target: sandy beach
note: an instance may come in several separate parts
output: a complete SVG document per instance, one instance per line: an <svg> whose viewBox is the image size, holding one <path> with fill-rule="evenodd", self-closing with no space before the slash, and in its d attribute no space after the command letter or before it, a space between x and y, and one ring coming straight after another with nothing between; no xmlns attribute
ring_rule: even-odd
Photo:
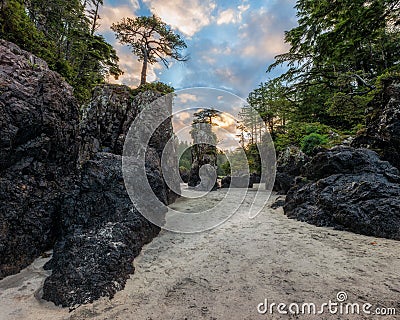
<svg viewBox="0 0 400 320"><path fill-rule="evenodd" d="M47 320L70 319L126 319L145 320L168 319L206 319L210 320L249 319L396 319L396 316L356 315L343 316L330 314L316 315L299 315L259 314L256 306L266 301L280 303L311 303L320 304L335 301L338 292L346 292L348 302L361 304L370 303L373 309L395 307L400 315L400 242L375 238L324 228L320 228L290 219L285 216L282 208L272 209L272 205L279 196L273 195L261 213L254 219L248 219L248 211L254 192L249 192L235 215L221 226L210 231L194 234L181 234L164 231L145 248L134 263L136 271L128 281L124 290L117 293L112 300L104 298L90 305L82 306L71 312L55 306L51 303L40 300L41 287L46 275L41 267L49 258L41 258L20 273L0 281L0 320L18 319ZM186 200L180 199L172 207L187 212L223 198L226 191L220 190L202 198Z"/></svg>

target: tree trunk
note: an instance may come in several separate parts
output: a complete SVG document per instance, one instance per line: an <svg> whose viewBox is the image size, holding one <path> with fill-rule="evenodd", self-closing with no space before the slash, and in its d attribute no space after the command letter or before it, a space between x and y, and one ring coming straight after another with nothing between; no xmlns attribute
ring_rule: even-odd
<svg viewBox="0 0 400 320"><path fill-rule="evenodd" d="M142 85L146 84L147 72L147 65L148 63L147 54L144 54L144 58L143 63L141 75L141 81L140 85Z"/></svg>
<svg viewBox="0 0 400 320"><path fill-rule="evenodd" d="M93 36L96 30L97 26L97 21L99 17L99 6L100 4L98 0L95 5L96 6L95 9L93 20L91 31L91 36Z"/></svg>

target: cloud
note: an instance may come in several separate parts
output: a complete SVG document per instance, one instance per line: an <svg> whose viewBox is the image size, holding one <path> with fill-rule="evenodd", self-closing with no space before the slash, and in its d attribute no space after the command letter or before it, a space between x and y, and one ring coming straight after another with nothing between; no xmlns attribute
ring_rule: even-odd
<svg viewBox="0 0 400 320"><path fill-rule="evenodd" d="M108 41L114 45L120 58L120 64L125 73L118 82L133 86L139 85L140 79L141 64L127 46L122 46L117 42L113 33L109 28L112 23L119 21L123 17L155 13L165 22L184 35L191 58L187 63L172 63L168 72L159 64L149 66L148 75L148 81L160 80L173 86L178 89L198 86L224 89L237 94L244 98L262 81L267 81L266 69L268 65L272 63L275 55L285 52L289 49L283 41L284 31L289 30L296 25L296 19L293 0L250 1L178 0L106 0L101 12L101 27L98 33L103 33ZM185 103L193 105L197 103L184 96ZM273 71L277 74L282 70L278 69Z"/></svg>
<svg viewBox="0 0 400 320"><path fill-rule="evenodd" d="M198 99L196 95L192 94L184 93L182 93L178 95L178 99L180 102L181 103L186 104L186 103L191 101L194 102L198 101Z"/></svg>
<svg viewBox="0 0 400 320"><path fill-rule="evenodd" d="M273 59L274 56L288 51L289 47L284 41L284 31L289 29L293 26L290 20L288 21L287 16L280 15L278 9L271 9L267 10L264 9L252 12L240 30L239 35L241 46L241 53L244 58L268 59Z"/></svg>
<svg viewBox="0 0 400 320"><path fill-rule="evenodd" d="M236 23L237 21L237 17L236 12L232 9L228 9L226 10L221 12L217 20L217 24L219 25L223 24Z"/></svg>
<svg viewBox="0 0 400 320"><path fill-rule="evenodd" d="M130 0L130 2L135 9L135 10L141 7L140 6L140 5L138 0Z"/></svg>
<svg viewBox="0 0 400 320"><path fill-rule="evenodd" d="M110 31L110 28L113 22L114 23L119 22L122 18L127 17L136 17L135 12L136 11L138 7L129 6L127 5L116 7L106 5L100 8L100 26L98 30L99 33L106 32Z"/></svg>
<svg viewBox="0 0 400 320"><path fill-rule="evenodd" d="M230 132L235 132L236 130L236 121L230 116L224 113L223 113L217 117L214 121L214 123L218 125L219 127L224 129Z"/></svg>
<svg viewBox="0 0 400 320"><path fill-rule="evenodd" d="M144 3L149 6L151 12L159 16L162 20L187 36L191 37L203 28L211 23L212 12L216 8L216 4L211 0L143 0Z"/></svg>
<svg viewBox="0 0 400 320"><path fill-rule="evenodd" d="M238 6L236 10L232 8L229 8L225 10L220 12L218 17L216 21L218 25L234 23L240 23L242 20L243 13L244 13L250 8L250 4L246 4L242 3L244 4Z"/></svg>

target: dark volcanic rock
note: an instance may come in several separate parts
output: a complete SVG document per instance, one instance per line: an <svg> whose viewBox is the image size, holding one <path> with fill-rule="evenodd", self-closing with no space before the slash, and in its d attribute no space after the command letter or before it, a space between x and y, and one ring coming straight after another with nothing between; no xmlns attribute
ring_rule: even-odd
<svg viewBox="0 0 400 320"><path fill-rule="evenodd" d="M216 167L217 159L216 150L215 146L207 144L197 144L192 147L192 166L190 171L188 185L191 187L195 187L200 184L201 180L200 176L200 172L201 168L205 165L209 165L215 168Z"/></svg>
<svg viewBox="0 0 400 320"><path fill-rule="evenodd" d="M280 156L277 161L277 169L274 186L273 190L278 192L282 194L286 194L289 190L295 183L295 178L300 175L303 167L309 159L299 148L291 146L287 148Z"/></svg>
<svg viewBox="0 0 400 320"><path fill-rule="evenodd" d="M50 71L44 61L8 42L0 40L0 208L0 278L17 272L28 265L45 250L52 247L57 231L54 227L54 221L57 220L64 190L68 189L75 169L79 146L78 125L79 112L77 102L73 96L72 89L57 73Z"/></svg>
<svg viewBox="0 0 400 320"><path fill-rule="evenodd" d="M79 304L90 302L102 296L111 296L123 287L127 278L133 271L132 261L139 253L143 245L157 235L160 229L146 220L134 207L126 190L121 169L121 155L124 141L130 125L144 107L160 97L160 93L144 92L132 98L130 89L124 86L104 85L95 90L93 98L80 123L77 103L73 96L72 89L59 75L49 70L45 62L20 49L13 44L0 40L0 176L0 278L20 271L46 250L54 248L53 257L47 265L52 271L51 276L44 282L43 297L59 305L72 307ZM170 116L172 103L162 110L167 116L151 137L145 160L146 177L155 195L165 204L171 203L176 196L165 183L161 163L161 155L166 143L173 135ZM165 212L157 206L153 206L161 226ZM173 148L167 160L167 167L175 161ZM143 182L133 177L133 182L139 184Z"/></svg>
<svg viewBox="0 0 400 320"><path fill-rule="evenodd" d="M261 183L261 177L260 175L256 173L252 173L251 176L251 180L252 178L253 183L257 184Z"/></svg>
<svg viewBox="0 0 400 320"><path fill-rule="evenodd" d="M43 290L44 298L52 301L59 305L72 307L93 301L103 296L112 297L116 291L124 287L126 280L133 271L132 262L144 245L157 235L160 229L144 218L134 207L126 189L122 173L122 157L116 154L106 153L96 153L93 142L100 141L105 145L107 136L97 135L95 131L91 131L89 138L83 137L85 153L92 158L82 164L81 177L76 189L67 196L62 207L63 217L60 228L64 237L56 244L53 257L47 267L52 269L53 273L45 282ZM140 187L135 189L140 191L142 185L148 182L152 190L159 200L166 205L174 201L174 194L165 183L160 157L167 142L172 136L172 125L169 117L157 128L151 138L146 153L145 166L147 181L140 181L139 177L130 174L128 180ZM129 121L122 117L114 120L112 128L124 128L115 135L115 149L110 144L108 149L120 154L128 130L133 120L133 115ZM122 107L134 114L153 101L158 95L145 92L136 97L134 104ZM151 207L157 216L158 225L163 224L165 211L155 202ZM97 112L98 108L92 108L87 111L86 117L96 123L103 123L103 120L96 120L103 115ZM87 121L81 125L82 132L89 132L85 127L91 127ZM81 249L82 253L70 262L73 256L78 255ZM130 103L128 99L123 99L121 103ZM120 103L116 103L114 108L121 107ZM107 90L106 100L111 93ZM167 109L162 113L171 114ZM115 97L114 101L121 101ZM93 151L86 153L86 149ZM99 97L99 102L104 99ZM78 274L73 270L79 270Z"/></svg>
<svg viewBox="0 0 400 320"><path fill-rule="evenodd" d="M90 103L84 113L80 128L82 136L82 143L80 152L81 162L91 158L96 152L107 152L122 155L123 144L130 126L140 111L138 107L133 101L132 90L126 86L108 84L98 86L94 89Z"/></svg>
<svg viewBox="0 0 400 320"><path fill-rule="evenodd" d="M91 101L84 113L80 128L82 139L80 150L80 162L90 159L98 152L106 152L122 156L125 139L132 124L141 111L146 108L151 104L159 104L160 114L154 114L154 121L166 118L157 128L152 135L148 145L158 153L160 159L167 143L173 135L173 131L172 122L170 116L172 113L172 100L168 99L160 99L163 95L158 92L149 91L141 92L134 97L132 91L129 87L125 86L106 84L95 88ZM178 177L177 164L177 157L168 157L168 165L170 171L175 171L173 175ZM166 192L169 204L173 202L178 198L176 194L164 185L164 192ZM175 190L179 190L179 181L173 181ZM153 189L159 188L150 182ZM153 110L159 109L157 105ZM176 152L171 151L175 156ZM153 175L149 175L150 180ZM157 195L161 192L159 189Z"/></svg>
<svg viewBox="0 0 400 320"><path fill-rule="evenodd" d="M77 305L91 302L103 296L113 297L114 293L123 288L128 277L133 271L132 261L139 253L143 245L148 242L157 235L160 229L149 222L134 208L125 189L121 166L121 156L105 153L99 153L91 160L86 162L82 169L81 180L76 190L66 197L63 209L64 214L61 227L65 235L55 246L52 259L47 266L53 270L51 276L45 280L43 291L43 298L52 301L58 305L73 307ZM149 163L148 168L158 165ZM163 183L162 178L157 184Z"/></svg>
<svg viewBox="0 0 400 320"><path fill-rule="evenodd" d="M180 176L181 178L184 183L188 183L189 181L189 170L185 169L187 168L182 168L179 170Z"/></svg>
<svg viewBox="0 0 400 320"><path fill-rule="evenodd" d="M399 171L387 162L381 161L375 152L364 149L354 149L346 147L339 147L317 155L306 167L306 174L308 179L319 179L314 182L298 184L289 191L284 208L285 214L289 217L320 226L333 227L361 234L400 240L400 180Z"/></svg>
<svg viewBox="0 0 400 320"><path fill-rule="evenodd" d="M304 166L302 175L311 180L318 180L336 174L348 174L371 173L375 173L391 175L397 175L399 171L386 161L381 161L376 152L366 149L355 149L350 147L340 146L331 149L331 150L317 154L311 161Z"/></svg>
<svg viewBox="0 0 400 320"><path fill-rule="evenodd" d="M367 118L366 130L352 142L352 147L362 147L374 149L381 155L383 159L388 161L400 170L400 77L393 76L382 81L383 87L381 91L369 105L369 114Z"/></svg>
<svg viewBox="0 0 400 320"><path fill-rule="evenodd" d="M212 178L214 179L214 185L213 190L216 190L218 188L216 171L217 165L217 158L216 137L212 130L212 125L208 123L204 123L200 122L202 123L197 123L192 126L191 134L194 141L194 144L191 149L192 162L192 166L190 171L188 185L191 187L195 187L201 184L201 179L200 174L204 165L203 173L207 173L209 166L215 169L215 174L212 174ZM208 185L211 183L207 181L206 184Z"/></svg>
<svg viewBox="0 0 400 320"><path fill-rule="evenodd" d="M228 176L222 178L221 183L221 188L253 188L253 182L252 175L245 175L241 176L232 176L234 177Z"/></svg>

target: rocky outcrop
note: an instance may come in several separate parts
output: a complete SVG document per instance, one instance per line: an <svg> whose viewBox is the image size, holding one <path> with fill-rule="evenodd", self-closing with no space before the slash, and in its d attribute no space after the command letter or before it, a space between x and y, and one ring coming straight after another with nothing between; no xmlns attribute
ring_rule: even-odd
<svg viewBox="0 0 400 320"><path fill-rule="evenodd" d="M212 126L208 123L194 123L191 133L194 141L194 144L191 149L192 162L192 166L190 171L188 185L191 187L198 187L199 190L208 191L211 184L211 190L216 190L218 186L217 181L216 169L217 167L217 150L215 145L216 137L212 130ZM201 183L201 171L203 174L203 183ZM209 181L211 179L214 181Z"/></svg>
<svg viewBox="0 0 400 320"><path fill-rule="evenodd" d="M124 86L104 85L95 89L93 98L80 123L77 103L73 96L72 88L57 74L49 70L45 62L20 49L13 44L0 40L0 134L0 278L20 271L46 250L54 248L53 256L47 267L52 270L52 275L44 282L43 297L59 305L72 307L92 301L102 296L112 297L116 291L122 288L133 269L132 262L145 244L158 234L160 228L150 223L134 208L123 181L121 157L124 139L132 122L144 108L162 95L151 91L140 93L133 97L129 88ZM176 197L164 181L161 163L161 155L166 143L172 136L172 125L169 116L155 131L148 145L145 161L145 176L158 199L165 204L171 203ZM157 212L161 219L165 212Z"/></svg>
<svg viewBox="0 0 400 320"><path fill-rule="evenodd" d="M146 220L133 206L127 193L124 184L121 167L121 156L108 153L98 153L93 159L86 162L82 168L80 181L75 190L66 197L62 208L63 218L60 222L63 236L56 244L52 259L46 268L52 269L52 274L46 279L43 289L43 298L65 307L70 307L91 302L103 296L113 297L116 291L121 290L129 276L134 270L132 263L134 258L138 255L143 245L151 241L158 233L160 229ZM162 176L158 184L153 180L154 185L163 185ZM148 163L149 167L157 167L158 163Z"/></svg>
<svg viewBox="0 0 400 320"><path fill-rule="evenodd" d="M81 162L89 159L98 152L107 152L115 154L122 155L123 146L125 138L130 126L140 111L138 107L133 101L132 90L126 86L108 84L98 86L94 89L91 100L84 112L80 126L83 140L81 144L80 154Z"/></svg>
<svg viewBox="0 0 400 320"><path fill-rule="evenodd" d="M375 152L365 149L355 149L348 147L338 147L328 151L318 154L305 167L303 179L297 179L297 184L288 193L284 209L286 216L320 226L331 227L361 234L400 240L400 177L398 169L392 166L387 161L381 161L379 157Z"/></svg>
<svg viewBox="0 0 400 320"><path fill-rule="evenodd" d="M72 88L56 73L50 70L44 61L20 49L15 44L0 40L0 207L0 278L17 272L28 265L45 250L51 248L57 236L56 222L59 218L63 195L73 182L79 145L78 120L78 105L73 95Z"/></svg>
<svg viewBox="0 0 400 320"><path fill-rule="evenodd" d="M382 89L380 92L369 105L369 114L367 117L366 130L355 139L352 143L352 147L362 147L374 149L381 155L383 159L388 161L400 170L400 76L393 76L382 80Z"/></svg>
<svg viewBox="0 0 400 320"><path fill-rule="evenodd" d="M188 185L191 187L195 187L201 183L200 171L203 166L208 165L212 166L212 167L216 168L216 164L217 160L216 150L215 146L210 145L206 144L197 144L192 147L192 165L189 176ZM213 182L216 183L216 180Z"/></svg>
<svg viewBox="0 0 400 320"><path fill-rule="evenodd" d="M284 152L282 152L277 161L277 169L274 187L273 190L281 194L286 194L289 190L295 183L295 178L301 174L302 167L306 164L309 159L298 147L291 146L287 148Z"/></svg>
<svg viewBox="0 0 400 320"><path fill-rule="evenodd" d="M129 87L118 85L107 84L96 87L92 95L92 99L84 112L80 126L82 141L80 148L80 163L92 158L99 152L106 152L118 155L122 155L125 140L131 125L141 111L162 96L160 92L146 91L133 95L133 91ZM155 131L152 136L149 143L149 147L157 152L159 158L161 158L164 148L173 135L172 121L168 117ZM165 185L163 187L169 202L174 202L178 196ZM171 163L169 164L170 170L175 170L177 159L168 159ZM166 113L172 114L172 102ZM178 184L174 186L175 190L179 189L179 181ZM177 167L174 175L178 176Z"/></svg>
<svg viewBox="0 0 400 320"><path fill-rule="evenodd" d="M114 293L123 288L128 277L133 272L132 261L139 253L142 247L158 234L160 228L147 221L134 207L125 187L122 172L122 152L123 144L129 128L134 119L146 105L159 98L159 95L151 92L144 92L135 97L127 98L127 88L115 86L104 86L94 92L94 96L81 124L83 146L81 160L87 155L90 159L82 164L80 179L75 189L66 197L62 207L63 219L60 228L64 236L56 243L52 259L47 267L53 270L52 275L44 282L43 297L65 307L70 307L91 302L103 296L113 297ZM172 135L172 125L169 118L157 128L150 140L146 156L145 166L147 179L154 193L162 203L167 205L175 200L175 193L170 190L164 181L160 158L164 147ZM99 153L98 145L105 146L107 153ZM100 131L93 130L93 123L99 123ZM109 105L105 102L109 97L113 97ZM113 136L114 140L107 140L108 135ZM158 212L158 216L163 216L166 212ZM136 179L134 183L146 183ZM162 222L164 217L159 217L158 221ZM122 91L122 98L117 96ZM105 136L101 130L108 132ZM125 111L118 114L119 109ZM113 126L106 126L111 122ZM105 94L105 97L96 96Z"/></svg>
<svg viewBox="0 0 400 320"><path fill-rule="evenodd" d="M179 173L181 178L184 183L188 183L189 181L189 172L190 174L189 170L184 167L183 167L179 169Z"/></svg>

